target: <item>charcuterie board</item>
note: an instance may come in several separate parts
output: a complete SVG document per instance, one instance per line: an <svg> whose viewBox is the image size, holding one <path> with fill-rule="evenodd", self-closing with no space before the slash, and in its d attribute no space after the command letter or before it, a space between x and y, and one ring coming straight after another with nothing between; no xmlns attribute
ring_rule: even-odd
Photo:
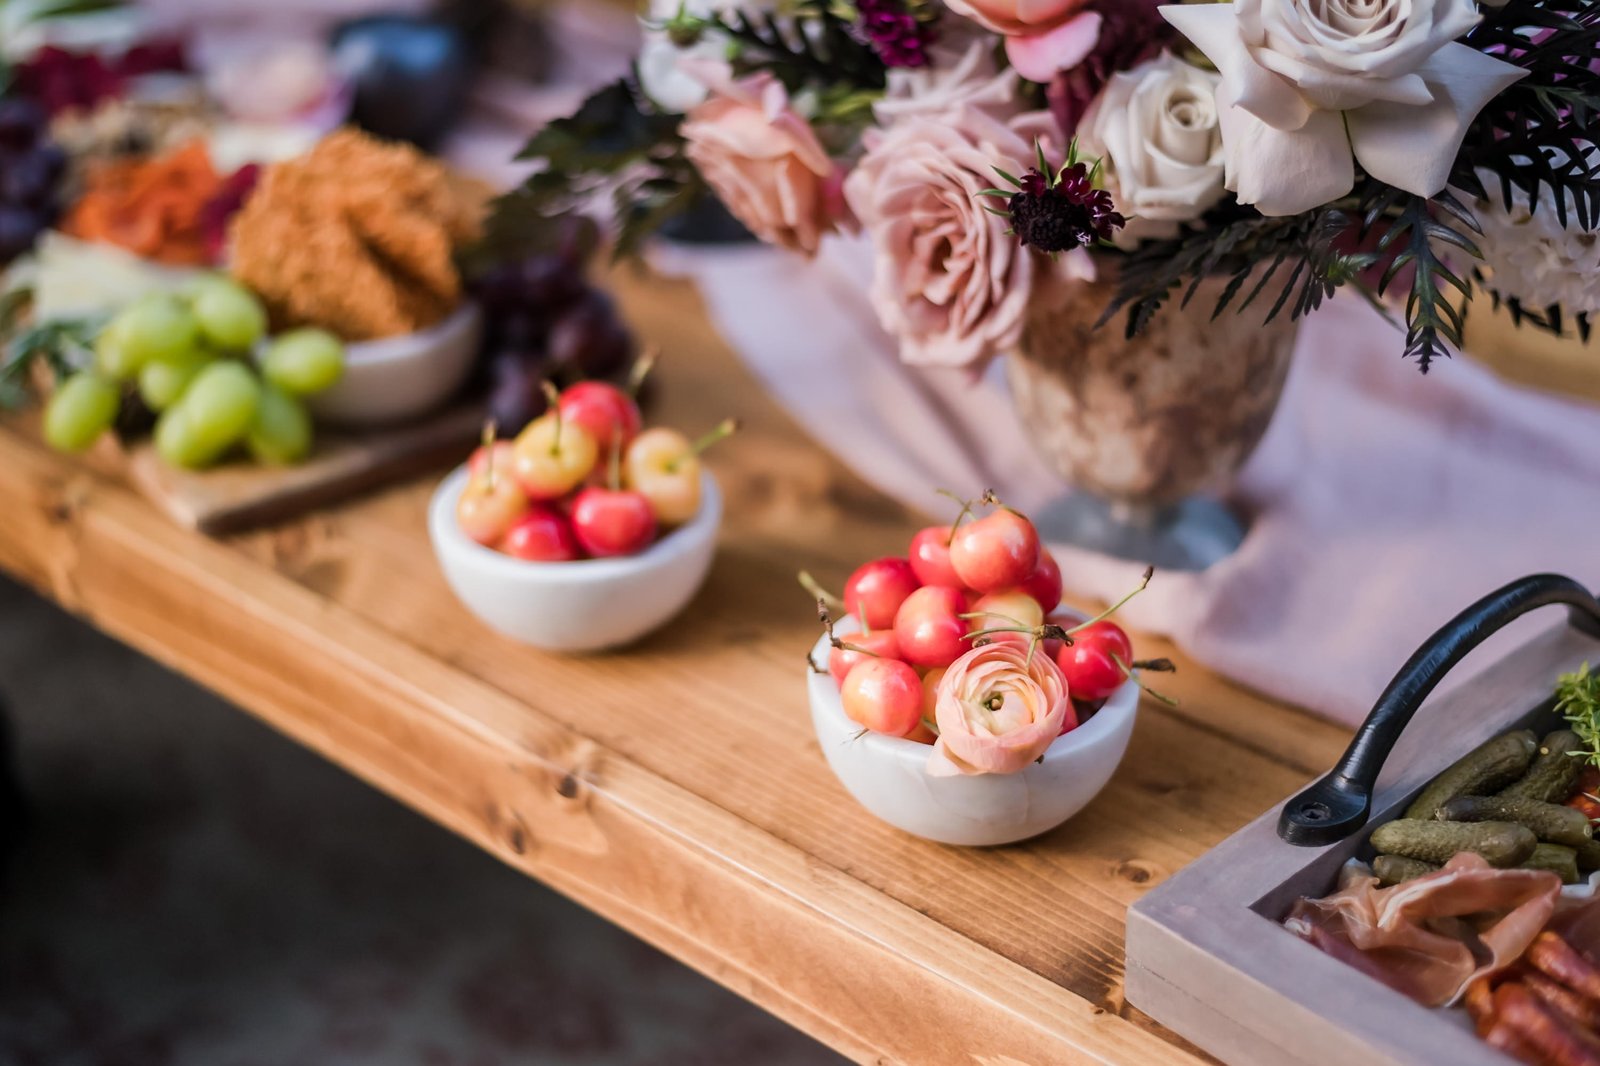
<svg viewBox="0 0 1600 1066"><path fill-rule="evenodd" d="M1279 1066L1290 1063L1378 1066L1503 1066L1511 1060L1478 1038L1461 1012L1426 1008L1290 932L1281 923L1298 898L1327 896L1348 859L1368 857L1371 829L1397 817L1416 794L1447 766L1491 737L1522 727L1540 734L1558 724L1552 701L1553 679L1600 657L1595 611L1578 609L1577 600L1589 597L1569 582L1567 594L1505 602L1520 586L1508 586L1441 630L1408 664L1357 736L1340 767L1282 806L1275 807L1140 900L1128 913L1126 987L1129 1002L1227 1063ZM1471 682L1417 709L1448 667L1511 616L1552 603L1569 603L1574 624L1546 631L1496 662ZM1346 833L1342 838L1313 847L1289 843ZM1563 582L1548 575L1527 582Z"/></svg>

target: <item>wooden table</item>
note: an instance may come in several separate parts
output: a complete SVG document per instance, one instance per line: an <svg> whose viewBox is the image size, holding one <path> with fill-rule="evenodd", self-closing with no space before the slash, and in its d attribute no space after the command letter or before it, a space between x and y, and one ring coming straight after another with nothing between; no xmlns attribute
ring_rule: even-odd
<svg viewBox="0 0 1600 1066"><path fill-rule="evenodd" d="M808 724L802 657L817 633L812 608L793 577L804 566L835 585L859 560L900 550L922 520L867 487L801 433L758 388L711 329L690 285L623 272L615 283L635 327L665 349L657 419L692 430L737 413L748 429L711 461L731 503L715 570L688 615L628 653L563 659L518 646L487 631L453 599L433 561L423 525L431 483L408 485L262 533L216 542L178 529L125 487L48 452L15 423L0 430L0 565L122 640L210 687L370 783L859 1061L1023 1066L1074 1061L1181 1063L1201 1056L1123 1002L1124 910L1142 893L1324 768L1346 744L1346 731L1239 690L1150 641L1142 653L1175 655L1182 672L1161 684L1183 701L1177 710L1146 700L1127 760L1105 794L1068 826L1026 845L984 851L942 847L908 837L866 815L830 776Z"/></svg>

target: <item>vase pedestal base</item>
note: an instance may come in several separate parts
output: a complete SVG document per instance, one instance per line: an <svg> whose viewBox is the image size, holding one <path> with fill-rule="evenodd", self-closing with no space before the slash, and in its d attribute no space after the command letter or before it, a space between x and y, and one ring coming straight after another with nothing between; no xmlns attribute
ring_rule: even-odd
<svg viewBox="0 0 1600 1066"><path fill-rule="evenodd" d="M1141 507L1107 501L1085 492L1077 492L1052 502L1031 517L1046 542L1063 543L1119 558L1146 563L1165 570L1201 571L1232 554L1244 540L1245 528L1221 502L1205 497L1192 497L1167 507Z"/></svg>

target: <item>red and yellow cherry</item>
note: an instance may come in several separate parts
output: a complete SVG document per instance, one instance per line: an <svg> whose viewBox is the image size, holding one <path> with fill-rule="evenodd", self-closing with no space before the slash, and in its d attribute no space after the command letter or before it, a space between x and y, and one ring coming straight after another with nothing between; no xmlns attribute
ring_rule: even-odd
<svg viewBox="0 0 1600 1066"><path fill-rule="evenodd" d="M850 577L845 584L843 600L846 611L861 621L863 625L873 630L885 629L893 626L900 606L921 584L907 559L898 557L886 557L863 564Z"/></svg>
<svg viewBox="0 0 1600 1066"><path fill-rule="evenodd" d="M582 426L603 448L626 447L640 432L642 421L637 403L627 392L611 384L597 381L582 381L570 386L560 394L558 402L559 411L568 424Z"/></svg>
<svg viewBox="0 0 1600 1066"><path fill-rule="evenodd" d="M1066 679L1069 693L1073 699L1090 702L1107 698L1128 679L1128 668L1133 660L1132 645L1125 632L1113 622L1101 620L1071 634L1073 643L1062 646L1056 654L1056 661Z"/></svg>
<svg viewBox="0 0 1600 1066"><path fill-rule="evenodd" d="M698 512L701 500L701 465L699 456L705 449L736 431L738 423L728 419L698 441L691 442L682 434L667 428L655 428L638 435L626 450L623 470L625 483L649 500L661 525L672 526L688 522Z"/></svg>
<svg viewBox="0 0 1600 1066"><path fill-rule="evenodd" d="M965 638L969 630L968 622L960 616L967 611L967 597L961 590L940 586L924 586L911 593L901 605L894 622L894 633L903 658L913 665L926 668L947 667L969 649Z"/></svg>
<svg viewBox="0 0 1600 1066"><path fill-rule="evenodd" d="M875 657L897 659L901 657L892 629L884 629L853 633L843 637L841 641L846 647L833 647L829 653L828 668L835 681L841 685L852 667L862 660Z"/></svg>
<svg viewBox="0 0 1600 1066"><path fill-rule="evenodd" d="M655 515L647 498L636 491L590 487L581 491L574 499L571 510L572 526L579 544L588 555L599 558L638 554L654 540L657 528Z"/></svg>
<svg viewBox="0 0 1600 1066"><path fill-rule="evenodd" d="M1002 592L992 592L980 597L973 603L969 614L980 615L972 620L974 630L1012 628L1025 628L1031 630L1043 624L1046 612L1037 601L1021 590L1014 589ZM1026 639L1028 634L1015 634ZM1008 634L993 634L997 637Z"/></svg>
<svg viewBox="0 0 1600 1066"><path fill-rule="evenodd" d="M509 528L500 544L500 549L508 555L529 561L550 562L565 562L582 558L582 552L571 523L565 514L550 506L534 505Z"/></svg>
<svg viewBox="0 0 1600 1066"><path fill-rule="evenodd" d="M841 699L845 713L852 720L866 729L896 737L906 737L920 728L923 696L922 682L915 670L903 661L880 658L868 658L856 664L850 671L841 687Z"/></svg>
<svg viewBox="0 0 1600 1066"><path fill-rule="evenodd" d="M518 483L506 473L490 468L483 476L470 476L456 506L456 520L463 533L480 544L490 546L497 545L528 507L527 498Z"/></svg>
<svg viewBox="0 0 1600 1066"><path fill-rule="evenodd" d="M474 451L469 459L468 467L472 476L479 477L492 467L508 478L513 477L514 465L514 444L509 440L498 440L481 446Z"/></svg>
<svg viewBox="0 0 1600 1066"><path fill-rule="evenodd" d="M1047 549L1041 548L1038 563L1032 574L1019 585L1019 589L1033 598L1047 615L1060 604L1063 588L1062 574L1058 564Z"/></svg>
<svg viewBox="0 0 1600 1066"><path fill-rule="evenodd" d="M949 550L950 561L956 575L964 585L980 593L993 592L1018 586L1030 577L1038 566L1041 548L1037 531L1028 519L1011 511L1001 508L982 518L956 528Z"/></svg>
<svg viewBox="0 0 1600 1066"><path fill-rule="evenodd" d="M931 526L921 530L911 539L909 551L909 562L921 585L960 588L964 585L951 564L949 545L951 534L951 526Z"/></svg>
<svg viewBox="0 0 1600 1066"><path fill-rule="evenodd" d="M538 501L554 500L564 495L582 483L595 468L599 455L599 444L587 429L566 422L557 410L548 413L529 424L515 440L512 471L529 498Z"/></svg>

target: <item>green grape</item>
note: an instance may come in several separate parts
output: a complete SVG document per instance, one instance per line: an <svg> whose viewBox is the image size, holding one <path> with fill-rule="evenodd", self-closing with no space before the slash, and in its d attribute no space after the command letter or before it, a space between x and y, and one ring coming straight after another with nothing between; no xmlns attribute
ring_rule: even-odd
<svg viewBox="0 0 1600 1066"><path fill-rule="evenodd" d="M116 332L117 345L127 373L134 373L151 361L181 362L191 357L200 342L199 325L193 313L172 295L156 294L141 299L125 308L115 318L109 327Z"/></svg>
<svg viewBox="0 0 1600 1066"><path fill-rule="evenodd" d="M204 362L197 359L186 363L153 362L145 365L139 373L138 384L140 397L151 410L160 413L179 401L188 387L203 368Z"/></svg>
<svg viewBox="0 0 1600 1066"><path fill-rule="evenodd" d="M246 439L248 450L257 461L270 465L294 465L303 460L310 451L312 444L312 422L306 410L294 397L269 384L263 387L253 423Z"/></svg>
<svg viewBox="0 0 1600 1066"><path fill-rule="evenodd" d="M43 422L43 435L49 445L64 452L79 452L88 449L114 421L120 409L121 393L116 383L93 372L81 372L62 381L46 406Z"/></svg>
<svg viewBox="0 0 1600 1066"><path fill-rule="evenodd" d="M344 372L344 347L338 339L326 331L315 329L300 329L281 335L271 343L261 360L263 375L271 383L294 395L309 395L323 391L338 383Z"/></svg>
<svg viewBox="0 0 1600 1066"><path fill-rule="evenodd" d="M184 469L201 469L213 465L226 450L226 445L219 447L208 446L195 431L189 410L181 401L164 412L157 422L154 434L154 443L157 453L166 464Z"/></svg>
<svg viewBox="0 0 1600 1066"><path fill-rule="evenodd" d="M244 351L250 349L266 334L267 313L260 301L248 290L222 275L212 275L193 285L191 307L203 340L223 351Z"/></svg>
<svg viewBox="0 0 1600 1066"><path fill-rule="evenodd" d="M114 381L122 381L132 377L137 369L128 360L118 324L114 319L100 333L94 343L94 369L103 376Z"/></svg>
<svg viewBox="0 0 1600 1066"><path fill-rule="evenodd" d="M245 364L231 360L221 360L206 365L189 385L178 408L184 412L190 429L196 437L201 448L221 452L242 439L249 429L257 408L261 387L255 376Z"/></svg>

